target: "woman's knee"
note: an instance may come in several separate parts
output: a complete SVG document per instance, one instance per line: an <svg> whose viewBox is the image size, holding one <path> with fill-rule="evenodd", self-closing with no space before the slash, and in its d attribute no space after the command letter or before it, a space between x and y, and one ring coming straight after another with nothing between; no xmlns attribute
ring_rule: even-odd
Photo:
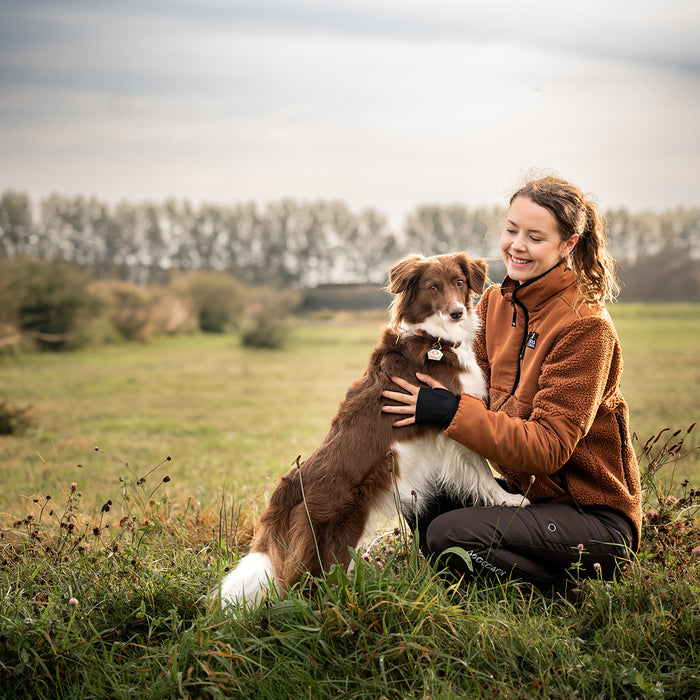
<svg viewBox="0 0 700 700"><path fill-rule="evenodd" d="M479 509L473 508L465 508L442 514L431 521L426 530L426 547L432 554L439 554L453 547L458 547L469 550L482 548L485 542L490 542L493 537L493 527L486 526L479 516Z"/></svg>

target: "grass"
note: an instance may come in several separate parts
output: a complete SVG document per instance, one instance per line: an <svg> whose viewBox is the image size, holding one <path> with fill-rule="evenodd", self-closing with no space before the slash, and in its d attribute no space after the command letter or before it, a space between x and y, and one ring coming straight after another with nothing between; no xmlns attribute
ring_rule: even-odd
<svg viewBox="0 0 700 700"><path fill-rule="evenodd" d="M54 475L64 485L75 480L100 502L123 469L123 460L137 467L157 463L169 455L173 488L179 497L212 502L224 484L236 494L251 493L286 469L299 454L308 454L322 438L348 384L363 371L369 349L377 339L378 324L343 327L304 326L293 332L287 351L258 351L241 348L236 337L215 335L160 339L146 346L131 344L69 354L29 355L2 360L0 371L5 398L20 406L32 405L38 427L19 437L0 436L0 461L7 467L0 474L0 511L16 513L17 504L37 490L41 492L55 484Z"/></svg>
<svg viewBox="0 0 700 700"><path fill-rule="evenodd" d="M0 514L21 515L28 497L60 483L78 482L98 506L122 471L124 461L140 469L170 456L171 493L184 501L188 498L205 505L213 501L224 486L235 498L253 497L288 468L298 455L308 455L321 441L348 385L363 372L370 350L377 341L383 318L344 324L303 324L293 329L287 351L259 351L242 348L235 336L215 335L159 339L147 345L129 344L63 354L47 354L0 358L0 399L32 409L37 427L21 436L0 436ZM641 443L662 428L684 429L700 415L700 398L695 390L700 380L700 305L616 305L611 309L622 340L625 362L623 390L630 406L631 424ZM680 467L688 478L700 474L700 463L694 455Z"/></svg>
<svg viewBox="0 0 700 700"><path fill-rule="evenodd" d="M378 332L379 322L295 327L288 350L281 352L244 351L231 336L198 336L70 354L9 357L0 363L4 399L33 409L35 427L22 436L0 436L0 496L5 513L0 548L0 696L43 698L299 697L402 698L501 697L513 698L700 697L700 532L695 516L700 499L695 432L685 433L697 416L698 308L691 306L613 308L626 359L625 392L631 407L647 501L643 548L632 566L616 582L583 581L578 604L548 600L517 584L461 587L424 564L403 534L388 534L366 559L358 554L351 574L336 569L309 594L296 591L236 620L209 603L207 594L249 539L259 490L318 444L349 382L361 372Z"/></svg>
<svg viewBox="0 0 700 700"><path fill-rule="evenodd" d="M700 397L696 389L700 384L700 304L665 304L661 305L619 304L612 306L611 311L623 347L624 371L621 384L623 393L630 407L632 429L644 440L663 427L673 429L683 428L698 419L700 412ZM698 465L697 459L688 464Z"/></svg>
<svg viewBox="0 0 700 700"><path fill-rule="evenodd" d="M700 493L683 486L682 501L668 500L661 484L688 449L679 435L671 442L659 440L642 453L654 511L646 520L644 548L625 574L613 582L583 581L578 604L549 600L516 583L464 587L427 566L402 534L390 533L366 558L358 554L351 574L336 568L307 595L295 590L284 599L272 598L261 608L235 619L208 602L207 593L219 578L228 553L221 538L210 535L212 523L193 510L174 508L166 495L160 468L145 481L125 474L119 493L90 518L82 513L83 494L73 485L60 498L39 498L31 515L4 531L0 555L0 692L5 697L58 698L308 697L329 698L418 698L491 697L518 698L696 697L700 690L700 556L696 553L699 529L689 512L700 506Z"/></svg>

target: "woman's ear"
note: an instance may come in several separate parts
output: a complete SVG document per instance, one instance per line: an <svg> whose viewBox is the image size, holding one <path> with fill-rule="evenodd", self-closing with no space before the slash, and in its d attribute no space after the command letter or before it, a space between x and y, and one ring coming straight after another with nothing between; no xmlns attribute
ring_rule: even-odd
<svg viewBox="0 0 700 700"><path fill-rule="evenodd" d="M567 257L571 252L575 246L579 238L579 234L573 234L568 240L564 242L564 247L562 251L561 256L563 258Z"/></svg>

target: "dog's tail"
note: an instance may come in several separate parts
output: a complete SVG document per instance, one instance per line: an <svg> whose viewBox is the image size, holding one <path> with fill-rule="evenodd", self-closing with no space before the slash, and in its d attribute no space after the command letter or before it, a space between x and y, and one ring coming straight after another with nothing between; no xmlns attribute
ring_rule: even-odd
<svg viewBox="0 0 700 700"><path fill-rule="evenodd" d="M272 588L276 590L275 576L271 559L267 554L259 552L251 552L242 558L233 570L225 576L220 585L220 595L222 607L233 605L246 605L252 607L257 607Z"/></svg>

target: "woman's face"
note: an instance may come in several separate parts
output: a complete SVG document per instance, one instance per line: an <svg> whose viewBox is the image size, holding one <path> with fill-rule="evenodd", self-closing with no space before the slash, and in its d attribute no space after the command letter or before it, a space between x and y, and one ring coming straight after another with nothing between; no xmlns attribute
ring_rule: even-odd
<svg viewBox="0 0 700 700"><path fill-rule="evenodd" d="M510 278L519 282L530 280L544 273L553 267L572 250L578 238L577 233L566 241L562 241L556 219L549 210L538 205L528 198L520 196L516 198L510 206L505 227L502 234L500 247Z"/></svg>

